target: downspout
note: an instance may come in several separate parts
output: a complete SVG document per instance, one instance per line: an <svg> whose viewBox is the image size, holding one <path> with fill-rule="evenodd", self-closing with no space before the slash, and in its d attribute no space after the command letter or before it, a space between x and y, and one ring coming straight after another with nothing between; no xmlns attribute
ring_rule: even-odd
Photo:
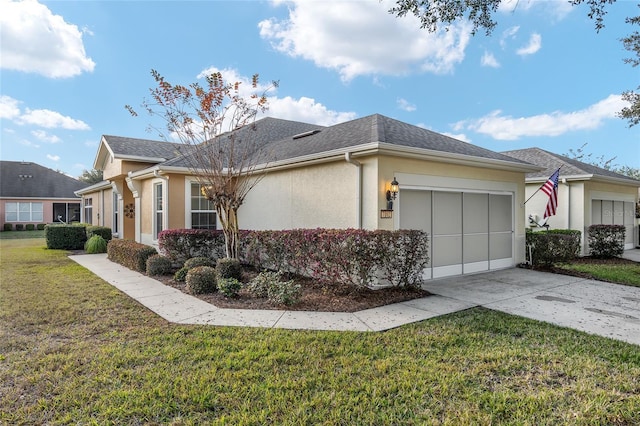
<svg viewBox="0 0 640 426"><path fill-rule="evenodd" d="M158 178L164 181L166 185L163 185L163 198L164 202L163 211L163 220L162 229L165 230L169 228L168 224L169 208L169 178L166 176L162 176L158 170L154 170L154 177Z"/></svg>
<svg viewBox="0 0 640 426"><path fill-rule="evenodd" d="M345 156L345 161L357 167L358 171L356 201L357 228L362 230L362 182L363 178L362 169L362 164L358 161L351 158L351 153L346 151Z"/></svg>

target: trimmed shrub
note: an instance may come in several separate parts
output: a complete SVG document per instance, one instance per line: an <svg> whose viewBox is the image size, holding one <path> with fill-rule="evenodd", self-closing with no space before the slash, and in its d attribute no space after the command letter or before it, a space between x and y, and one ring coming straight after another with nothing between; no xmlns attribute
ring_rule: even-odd
<svg viewBox="0 0 640 426"><path fill-rule="evenodd" d="M99 235L108 242L112 239L112 229L108 227L100 226L87 225L86 228L87 238L91 238L94 235Z"/></svg>
<svg viewBox="0 0 640 426"><path fill-rule="evenodd" d="M234 298L238 297L238 294L243 285L237 279L233 278L223 278L218 280L217 285L218 291L228 298Z"/></svg>
<svg viewBox="0 0 640 426"><path fill-rule="evenodd" d="M576 230L555 229L547 231L538 231L534 232L530 231L526 232L526 246L531 249L531 263L533 267L540 266L548 266L557 263L568 262L578 257L580 252L581 231Z"/></svg>
<svg viewBox="0 0 640 426"><path fill-rule="evenodd" d="M45 224L43 223L39 223L38 225L37 223L36 229L39 230L44 230L45 228Z"/></svg>
<svg viewBox="0 0 640 426"><path fill-rule="evenodd" d="M230 278L241 279L242 269L239 259L224 258L218 260L216 264L216 270L219 277L223 279Z"/></svg>
<svg viewBox="0 0 640 426"><path fill-rule="evenodd" d="M150 276L161 275L170 275L172 271L172 264L171 260L164 256L156 254L149 257L146 262L146 274Z"/></svg>
<svg viewBox="0 0 640 426"><path fill-rule="evenodd" d="M588 242L591 256L603 258L609 258L622 255L624 251L624 244L626 231L624 225L591 225L588 229Z"/></svg>
<svg viewBox="0 0 640 426"><path fill-rule="evenodd" d="M146 273L146 262L149 257L153 255L158 254L155 248L131 240L113 239L107 244L107 256L109 260L120 264L128 268L142 273Z"/></svg>
<svg viewBox="0 0 640 426"><path fill-rule="evenodd" d="M188 273L189 269L190 268L184 267L181 268L175 272L173 279L178 282L185 282L187 273Z"/></svg>
<svg viewBox="0 0 640 426"><path fill-rule="evenodd" d="M23 231L24 229L24 224L16 224L15 226L15 230L18 231Z"/></svg>
<svg viewBox="0 0 640 426"><path fill-rule="evenodd" d="M269 287L268 292L268 300L273 303L277 304L290 306L298 302L301 292L301 286L295 283L292 281L281 281Z"/></svg>
<svg viewBox="0 0 640 426"><path fill-rule="evenodd" d="M3 228L4 231L13 231L13 224L9 223L4 223Z"/></svg>
<svg viewBox="0 0 640 426"><path fill-rule="evenodd" d="M45 225L45 237L47 249L83 250L87 239L84 226L60 224Z"/></svg>
<svg viewBox="0 0 640 426"><path fill-rule="evenodd" d="M248 285L248 289L255 297L267 298L271 303L282 305L292 305L298 302L301 292L301 287L292 280L286 281L282 281L282 272L263 271L250 281Z"/></svg>
<svg viewBox="0 0 640 426"><path fill-rule="evenodd" d="M35 224L26 224L25 227L26 231L34 231L35 229Z"/></svg>
<svg viewBox="0 0 640 426"><path fill-rule="evenodd" d="M190 269L199 266L206 266L215 267L217 263L213 260L207 257L203 257L199 256L200 257L195 257L188 259L184 262L184 267L188 269Z"/></svg>
<svg viewBox="0 0 640 426"><path fill-rule="evenodd" d="M84 249L88 254L107 253L107 241L99 235L95 235L90 238L86 241Z"/></svg>
<svg viewBox="0 0 640 426"><path fill-rule="evenodd" d="M186 291L192 294L199 294L215 292L217 287L216 270L215 268L208 266L198 266L189 270L186 276Z"/></svg>

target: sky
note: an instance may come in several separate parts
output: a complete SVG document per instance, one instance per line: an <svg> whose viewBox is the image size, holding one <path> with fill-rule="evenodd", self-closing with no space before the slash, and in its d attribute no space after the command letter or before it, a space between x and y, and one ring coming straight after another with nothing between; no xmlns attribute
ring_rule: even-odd
<svg viewBox="0 0 640 426"><path fill-rule="evenodd" d="M102 134L159 140L158 135L147 130L153 119L144 114L132 118L124 105L140 106L154 83L150 71L155 68L173 84L201 83L210 72L221 71L226 80L247 82L258 72L262 82L277 80L280 86L269 92L269 116L323 125L330 125L377 113L496 151L538 147L563 155L582 150L594 160L615 158L613 165L640 168L640 126L631 127L615 114L626 105L619 95L640 85L640 70L622 61L630 55L619 40L638 28L624 22L626 17L639 15L638 0L621 0L606 9L605 28L598 33L585 5L573 6L562 0L505 0L495 17L499 24L489 37L482 30L473 36L468 22L459 22L434 34L420 29L416 17L398 18L388 13L394 1L381 0L217 1L0 1L0 160L34 162L76 177L92 168Z"/></svg>

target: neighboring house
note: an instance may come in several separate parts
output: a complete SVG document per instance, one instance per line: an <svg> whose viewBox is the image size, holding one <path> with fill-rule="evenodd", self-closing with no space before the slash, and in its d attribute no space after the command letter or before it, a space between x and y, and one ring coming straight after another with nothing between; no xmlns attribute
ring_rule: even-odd
<svg viewBox="0 0 640 426"><path fill-rule="evenodd" d="M262 160L268 172L249 193L239 211L240 228L254 230L309 228L422 229L430 234L430 265L424 276L430 278L511 267L524 260L526 222L524 213L525 173L537 172L540 168L520 160L466 143L428 130L376 114L328 127L271 118L257 121L252 135L269 155ZM102 136L93 168L103 170L105 182L75 192L83 198L83 221L112 227L118 237L156 246L159 232L165 229L192 228L213 228L217 226L215 211L202 195L200 186L180 153L181 144L108 136ZM390 211L386 194L394 177L399 183L399 192Z"/></svg>
<svg viewBox="0 0 640 426"><path fill-rule="evenodd" d="M83 182L53 170L30 162L0 161L0 229L4 228L5 223L13 224L13 230L17 224L33 224L80 221L80 198L74 193L88 185Z"/></svg>
<svg viewBox="0 0 640 426"><path fill-rule="evenodd" d="M582 254L588 254L587 231L589 226L595 224L617 224L626 226L626 234L625 249L632 249L638 244L638 232L635 215L640 185L640 181L611 171L537 148L502 152L502 153L539 166L544 170L527 173L526 178L526 198L532 197L525 205L525 217L531 217L539 223L543 218L548 196L541 191L533 195L556 170L560 168L558 191L558 205L556 215L550 217L547 223L551 228L572 229L580 230L583 234Z"/></svg>

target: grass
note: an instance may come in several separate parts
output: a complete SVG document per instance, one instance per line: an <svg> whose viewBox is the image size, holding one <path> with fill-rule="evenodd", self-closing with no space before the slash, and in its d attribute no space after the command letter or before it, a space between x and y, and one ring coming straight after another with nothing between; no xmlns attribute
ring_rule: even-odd
<svg viewBox="0 0 640 426"><path fill-rule="evenodd" d="M558 268L578 272L589 275L594 279L604 281L640 287L640 265L636 264L562 264L557 266Z"/></svg>
<svg viewBox="0 0 640 426"><path fill-rule="evenodd" d="M518 424L632 425L640 423L640 352L637 346L484 309L474 309L425 321L382 333L329 332L177 325L168 323L67 258L64 251L46 250L42 239L0 241L0 424L136 424L196 425L201 424Z"/></svg>
<svg viewBox="0 0 640 426"><path fill-rule="evenodd" d="M37 230L29 231L24 230L20 231L0 231L0 240L9 239L25 239L40 238L44 238L45 234L45 230Z"/></svg>

